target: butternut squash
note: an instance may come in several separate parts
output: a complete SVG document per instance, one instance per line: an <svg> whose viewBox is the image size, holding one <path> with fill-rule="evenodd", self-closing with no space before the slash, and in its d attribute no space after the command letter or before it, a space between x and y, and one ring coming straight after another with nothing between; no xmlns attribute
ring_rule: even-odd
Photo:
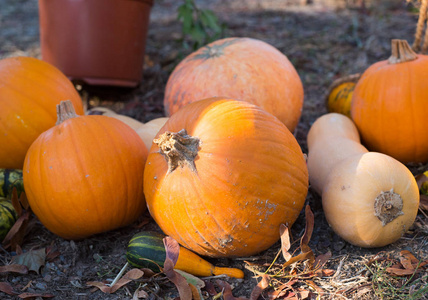
<svg viewBox="0 0 428 300"><path fill-rule="evenodd" d="M345 240L354 245L368 248L385 246L398 240L409 228L413 223L417 214L419 203L419 193L416 180L408 168L397 160L384 154L369 151L359 143L360 139L356 127L350 118L337 113L330 113L319 117L312 126L307 136L308 148L308 167L310 184L318 194L322 195L322 204L327 221L335 232Z"/></svg>
<svg viewBox="0 0 428 300"><path fill-rule="evenodd" d="M168 119L168 117L162 117L154 119L146 123L141 122L131 117L125 115L119 114L112 110L108 108L102 107L95 107L88 110L87 114L92 115L103 115L112 117L118 119L133 128L144 142L148 150L152 146L152 142L154 138L158 132Z"/></svg>
<svg viewBox="0 0 428 300"><path fill-rule="evenodd" d="M167 117L161 117L152 120L139 127L136 131L137 133L144 142L148 150L149 149L150 151L154 138L169 118Z"/></svg>
<svg viewBox="0 0 428 300"><path fill-rule="evenodd" d="M91 115L103 115L112 117L117 119L123 122L129 126L133 129L136 130L144 124L144 123L141 122L135 119L125 115L119 114L112 110L108 108L102 107L95 107L88 110L86 114Z"/></svg>

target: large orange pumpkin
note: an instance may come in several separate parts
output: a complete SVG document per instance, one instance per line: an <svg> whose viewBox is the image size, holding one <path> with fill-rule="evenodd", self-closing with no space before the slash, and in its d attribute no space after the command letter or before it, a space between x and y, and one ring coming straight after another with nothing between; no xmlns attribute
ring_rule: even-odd
<svg viewBox="0 0 428 300"><path fill-rule="evenodd" d="M71 100L78 114L83 114L83 104L79 95L71 82L63 73L53 66L43 61L29 57L12 57L0 60L0 168L7 168L22 169L25 155L32 142L44 131L55 125L56 117L56 105L63 100Z"/></svg>
<svg viewBox="0 0 428 300"><path fill-rule="evenodd" d="M148 151L144 143L133 129L121 121L111 117L99 115L76 116L70 101L60 103L59 110L58 124L41 134L30 147L25 158L23 177L25 191L32 209L44 226L52 232L66 239L80 239L98 233L118 228L129 224L136 220L146 208L143 192L143 173Z"/></svg>
<svg viewBox="0 0 428 300"><path fill-rule="evenodd" d="M262 41L248 38L228 38L216 41L194 52L180 62L169 77L165 90L164 105L167 115L171 115L181 107L191 102L210 97L226 97L248 101L261 107L275 116L287 126L289 130L293 132L300 119L304 95L302 81L288 58L274 47Z"/></svg>
<svg viewBox="0 0 428 300"><path fill-rule="evenodd" d="M428 144L426 120L428 115L428 56L415 54L405 40L392 40L392 56L387 60L381 61L372 65L365 71L355 87L351 107L351 115L361 135L362 141L369 150L384 153L395 158L403 163L428 161Z"/></svg>
<svg viewBox="0 0 428 300"><path fill-rule="evenodd" d="M291 226L298 216L304 204L308 186L308 175L304 156L296 140L289 130L277 118L258 107L247 102L220 98L210 98L188 104L171 116L154 140L146 164L144 180L144 188L149 211L156 222L166 234L171 236L184 246L200 254L215 257L228 257L253 255L268 248L279 239L279 228L281 223Z"/></svg>

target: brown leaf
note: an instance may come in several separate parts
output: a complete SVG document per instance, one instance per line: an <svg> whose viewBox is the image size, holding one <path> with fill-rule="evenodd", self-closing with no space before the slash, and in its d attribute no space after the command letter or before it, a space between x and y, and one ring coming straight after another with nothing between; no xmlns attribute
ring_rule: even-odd
<svg viewBox="0 0 428 300"><path fill-rule="evenodd" d="M16 250L16 247L21 245L25 236L27 232L27 228L31 217L31 215L30 211L24 211L24 213L19 217L6 236L3 241L2 244L5 249L10 248L13 250Z"/></svg>
<svg viewBox="0 0 428 300"><path fill-rule="evenodd" d="M249 299L252 300L257 300L262 293L269 285L270 278L269 275L265 274L263 274L261 275L262 279L253 289L252 291Z"/></svg>
<svg viewBox="0 0 428 300"><path fill-rule="evenodd" d="M94 281L90 282L87 282L87 285L93 286L98 288L103 292L109 294L115 293L118 289L125 285L134 280L140 279L144 275L143 271L137 268L134 268L129 271L113 285L112 286L108 285L103 282L98 282Z"/></svg>
<svg viewBox="0 0 428 300"><path fill-rule="evenodd" d="M192 299L192 291L189 285L184 277L175 271L174 272L174 267L179 255L179 246L178 242L171 237L165 237L163 240L166 252L166 257L165 259L163 271L169 280L174 283L178 290L181 299Z"/></svg>
<svg viewBox="0 0 428 300"><path fill-rule="evenodd" d="M41 298L51 298L55 297L54 295L50 294L46 294L28 293L27 292L25 293L19 294L18 297L22 299L27 299L31 298L31 299L40 297Z"/></svg>
<svg viewBox="0 0 428 300"><path fill-rule="evenodd" d="M405 269L414 270L416 269L418 264L419 264L419 261L410 251L406 250L402 250L400 253L400 262Z"/></svg>
<svg viewBox="0 0 428 300"><path fill-rule="evenodd" d="M304 245L308 246L310 240L313 232L314 224L314 216L311 210L309 205L306 205L305 210L305 214L306 224L305 231L301 239L301 247Z"/></svg>
<svg viewBox="0 0 428 300"><path fill-rule="evenodd" d="M281 297L285 296L285 294L289 291L293 289L293 285L298 282L298 279L293 279L288 282L283 284L272 292L268 293L268 295L269 299L273 300L278 298ZM287 297L283 299L288 299Z"/></svg>
<svg viewBox="0 0 428 300"><path fill-rule="evenodd" d="M99 289L103 292L109 294L111 293L111 287L107 285L103 282L93 281L91 281L86 283L89 286L93 286Z"/></svg>
<svg viewBox="0 0 428 300"><path fill-rule="evenodd" d="M388 267L390 268L386 268L386 272L387 272L394 275L399 276L403 276L410 275L414 274L415 270L407 269L396 268Z"/></svg>
<svg viewBox="0 0 428 300"><path fill-rule="evenodd" d="M428 211L428 196L426 195L420 195L420 202L419 207L423 210Z"/></svg>
<svg viewBox="0 0 428 300"><path fill-rule="evenodd" d="M136 299L145 299L149 298L149 294L145 291L141 288L143 287L139 287L134 293L133 298L133 300Z"/></svg>
<svg viewBox="0 0 428 300"><path fill-rule="evenodd" d="M322 269L322 274L323 272L322 276L325 277L333 276L335 274L335 270L329 269Z"/></svg>
<svg viewBox="0 0 428 300"><path fill-rule="evenodd" d="M16 264L12 264L10 265L0 266L0 274L3 273L3 274L8 273L28 274L28 267L23 265Z"/></svg>
<svg viewBox="0 0 428 300"><path fill-rule="evenodd" d="M303 252L293 257L288 261L281 266L284 268L296 262L301 261L308 259L313 258L313 254L311 250L310 252Z"/></svg>
<svg viewBox="0 0 428 300"><path fill-rule="evenodd" d="M123 276L123 278L132 280L136 280L141 278L142 276L143 278L144 273L141 269L135 268L134 268L130 270Z"/></svg>
<svg viewBox="0 0 428 300"><path fill-rule="evenodd" d="M324 294L324 290L321 288L311 280L306 280L305 282L311 287L318 292L319 295L323 295Z"/></svg>
<svg viewBox="0 0 428 300"><path fill-rule="evenodd" d="M27 266L29 270L35 271L38 275L39 274L40 268L45 264L46 256L46 251L45 247L37 250L31 250L25 253L18 255L17 255L12 258L12 262L22 265Z"/></svg>
<svg viewBox="0 0 428 300"><path fill-rule="evenodd" d="M233 296L231 287L230 287L229 283L226 282L221 280L216 280L215 282L217 286L219 286L223 291L223 299L226 300L247 300L249 299L238 297L238 298Z"/></svg>
<svg viewBox="0 0 428 300"><path fill-rule="evenodd" d="M194 284L189 284L190 288L192 292L192 299L195 300L202 300L204 299L201 292L200 288L193 285Z"/></svg>
<svg viewBox="0 0 428 300"><path fill-rule="evenodd" d="M424 188L426 184L427 182L428 184L428 171L425 171L424 173L416 175L415 177L418 187L422 194L423 194L427 195L428 194L423 192L425 192Z"/></svg>
<svg viewBox="0 0 428 300"><path fill-rule="evenodd" d="M330 251L329 251L324 254L322 254L318 256L315 258L314 267L317 268L322 268L331 257L332 255Z"/></svg>
<svg viewBox="0 0 428 300"><path fill-rule="evenodd" d="M163 240L166 251L166 254L173 263L173 265L174 267L178 259L180 247L177 241L171 237L168 236L163 239Z"/></svg>
<svg viewBox="0 0 428 300"><path fill-rule="evenodd" d="M17 215L19 218L22 214L22 207L19 200L17 193L17 190L15 186L12 190L11 202L14 208L17 213Z"/></svg>
<svg viewBox="0 0 428 300"><path fill-rule="evenodd" d="M306 290L299 288L301 289L298 289L297 293L298 299L308 299L311 293L309 293L311 292Z"/></svg>
<svg viewBox="0 0 428 300"><path fill-rule="evenodd" d="M15 292L10 284L6 282L0 282L0 291L9 295L16 295L19 294Z"/></svg>
<svg viewBox="0 0 428 300"><path fill-rule="evenodd" d="M46 248L46 261L52 262L54 259L58 257L61 253L55 249L53 245L52 244Z"/></svg>
<svg viewBox="0 0 428 300"><path fill-rule="evenodd" d="M204 280L205 285L205 289L211 297L212 296L213 296L217 294L217 292L214 285L211 281L207 280Z"/></svg>
<svg viewBox="0 0 428 300"><path fill-rule="evenodd" d="M282 224L280 226L281 247L282 254L286 262L287 261L293 256L287 251L289 250L291 246L289 233L289 229L286 225Z"/></svg>

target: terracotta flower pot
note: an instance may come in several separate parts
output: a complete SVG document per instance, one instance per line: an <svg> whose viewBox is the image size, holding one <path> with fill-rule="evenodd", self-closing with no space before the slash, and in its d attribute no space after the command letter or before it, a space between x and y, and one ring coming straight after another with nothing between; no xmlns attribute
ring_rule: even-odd
<svg viewBox="0 0 428 300"><path fill-rule="evenodd" d="M56 66L72 80L80 80L92 85L108 85L130 87L136 87L141 80L144 60L145 47L149 21L150 10L153 4L153 0L39 0L39 12L40 38L42 59Z"/></svg>

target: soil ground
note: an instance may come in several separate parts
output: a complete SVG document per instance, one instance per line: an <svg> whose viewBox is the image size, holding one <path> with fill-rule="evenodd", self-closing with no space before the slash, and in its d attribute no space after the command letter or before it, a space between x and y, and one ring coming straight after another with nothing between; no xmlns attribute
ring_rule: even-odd
<svg viewBox="0 0 428 300"><path fill-rule="evenodd" d="M305 99L302 116L295 135L303 151L307 153L306 136L309 128L316 118L327 112L324 101L325 94L331 82L341 76L362 72L374 62L388 58L390 50L390 40L394 38L405 39L412 44L418 15L413 6L405 1L367 1L364 8L359 1L291 1L271 0L267 1L245 0L227 1L223 0L205 1L197 1L199 7L213 10L226 26L225 36L250 37L260 39L276 47L288 57L298 72L304 85ZM133 234L141 230L134 225L79 241L68 241L55 236L37 222L22 244L23 251L52 246L59 252L56 259L46 262L39 274L33 272L23 275L9 274L0 276L0 281L7 282L19 293L27 292L55 296L55 299L132 299L134 292L139 288L146 291L148 299L173 299L178 296L177 289L167 280L132 281L111 295L85 284L90 281L112 280L127 261L124 255L127 243ZM296 289L311 291L310 295L301 293L300 298L345 299L427 299L427 295L416 298L415 290L427 289L427 276L426 269L404 285L407 279L386 274L384 265L372 263L375 257L393 259L398 258L401 250L408 250L421 260L428 260L428 219L420 212L413 227L397 242L384 248L364 249L350 245L337 236L329 227L324 217L319 197L310 189L306 200L315 214L315 226L310 245L316 256L330 251L332 255L325 267L333 270L335 275L314 277L313 282L323 292L303 280L295 285ZM181 26L177 19L177 7L182 1L160 0L155 2L152 10L146 50L146 60L142 82L136 89L120 89L83 86L80 91L87 101L88 106L105 106L145 122L164 115L162 103L165 85L169 75L180 59L192 51L181 46ZM36 0L2 0L0 7L0 58L21 55L41 58L38 23L38 5ZM209 259L217 265L240 267L245 270L245 280L220 278L230 283L234 297L249 297L251 292L260 280L243 259ZM280 247L279 241L268 250L246 260L260 264L272 262ZM291 229L291 235L296 239L301 237L305 227L305 220L303 212ZM0 249L0 265L9 264L14 253ZM410 165L410 169L416 175L427 169L428 165ZM0 299L13 299L17 297L0 292ZM141 229L156 229L156 225L151 221ZM274 284L261 297L268 299L268 291L273 291ZM279 278L277 284L287 280Z"/></svg>

